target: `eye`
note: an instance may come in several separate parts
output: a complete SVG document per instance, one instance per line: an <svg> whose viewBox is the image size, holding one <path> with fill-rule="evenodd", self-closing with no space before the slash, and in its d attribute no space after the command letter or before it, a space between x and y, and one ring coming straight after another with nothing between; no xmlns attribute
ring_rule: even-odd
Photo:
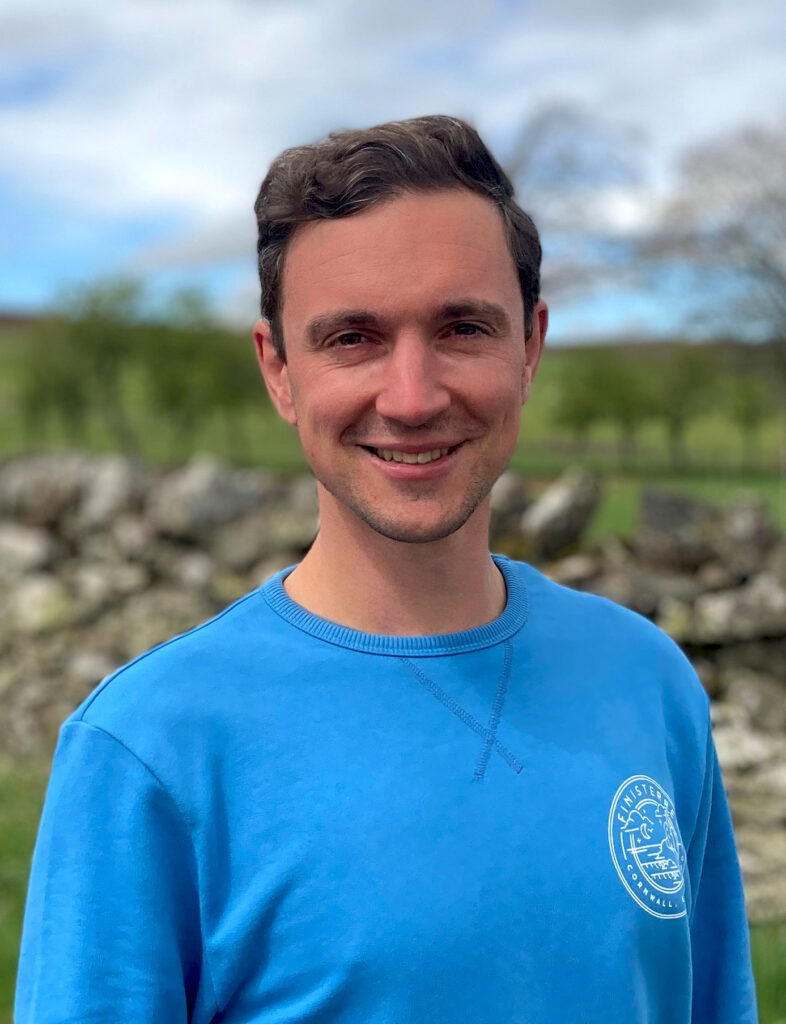
<svg viewBox="0 0 786 1024"><path fill-rule="evenodd" d="M367 340L366 334L356 331L344 332L335 336L328 341L328 346L339 347L353 347Z"/></svg>
<svg viewBox="0 0 786 1024"><path fill-rule="evenodd" d="M478 334L489 333L481 325L471 322L459 322L451 326L448 332L463 336L472 336Z"/></svg>

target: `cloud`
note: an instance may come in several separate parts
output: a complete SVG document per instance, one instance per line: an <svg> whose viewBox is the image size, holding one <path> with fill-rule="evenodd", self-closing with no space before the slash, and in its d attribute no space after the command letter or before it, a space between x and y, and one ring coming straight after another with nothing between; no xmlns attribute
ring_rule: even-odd
<svg viewBox="0 0 786 1024"><path fill-rule="evenodd" d="M583 0L534 0L530 8L530 15L535 22L556 24L562 26L569 24L586 26L611 25L616 27L646 24L667 18L673 21L687 20L703 15L713 7L714 0L660 0L657 5L632 3L628 0L594 0L590 5Z"/></svg>
<svg viewBox="0 0 786 1024"><path fill-rule="evenodd" d="M182 267L197 266L217 262L227 262L243 259L252 260L256 255L256 225L250 206L245 217L232 216L204 225L184 235L152 245L141 254L138 266L139 271L150 270L174 265Z"/></svg>
<svg viewBox="0 0 786 1024"><path fill-rule="evenodd" d="M638 131L643 179L625 185L606 183L593 208L595 218L616 230L634 232L653 209L651 198L667 188L673 159L686 145L750 120L771 120L786 107L786 82L783 76L784 32L775 0L668 0L649 6L618 0L535 0L525 5L506 0L365 0L113 0L5 0L0 29L0 174L30 205L44 201L73 218L83 210L105 221L158 218L179 228L168 236L136 251L131 265L146 270L254 258L253 197L271 159L284 147L320 137L332 129L439 111L471 118L501 157L510 154L519 126L544 105L558 101L584 109L618 132Z"/></svg>

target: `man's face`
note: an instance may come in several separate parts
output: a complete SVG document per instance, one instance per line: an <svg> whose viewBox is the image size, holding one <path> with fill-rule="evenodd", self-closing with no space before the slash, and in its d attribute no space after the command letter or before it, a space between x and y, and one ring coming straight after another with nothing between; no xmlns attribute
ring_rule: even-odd
<svg viewBox="0 0 786 1024"><path fill-rule="evenodd" d="M469 191L457 190L397 197L347 218L309 223L297 229L286 253L282 285L282 322L287 358L285 365L274 355L267 323L256 324L255 335L265 380L280 414L297 427L305 454L321 486L321 517L353 515L383 536L405 542L429 542L454 533L474 514L509 461L517 439L521 406L528 396L546 328L546 308L541 302L536 309L531 339L525 345L523 308L516 268L507 245L501 215L489 201Z"/></svg>

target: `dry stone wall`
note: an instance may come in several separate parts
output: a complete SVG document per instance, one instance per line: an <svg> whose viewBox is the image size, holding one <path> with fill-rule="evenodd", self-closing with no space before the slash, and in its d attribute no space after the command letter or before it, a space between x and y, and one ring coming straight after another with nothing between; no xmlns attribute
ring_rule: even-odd
<svg viewBox="0 0 786 1024"><path fill-rule="evenodd" d="M60 723L103 677L144 650L199 623L304 554L318 530L316 491L312 477L281 478L261 470L236 469L204 457L169 471L154 471L122 456L90 457L76 453L19 458L0 466L0 747L14 755L50 753ZM655 490L644 495L638 531L630 544L615 539L593 547L581 542L600 495L600 482L574 468L536 498L516 475L504 474L492 492L492 548L531 561L564 585L605 595L654 620L683 646L711 697L714 735L732 808L751 918L786 919L786 541L768 520L758 499L746 495L722 508Z"/></svg>

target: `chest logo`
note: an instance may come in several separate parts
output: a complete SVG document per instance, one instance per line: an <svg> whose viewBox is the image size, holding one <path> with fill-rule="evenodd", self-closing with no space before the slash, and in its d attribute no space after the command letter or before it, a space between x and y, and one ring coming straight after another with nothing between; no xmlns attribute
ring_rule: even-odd
<svg viewBox="0 0 786 1024"><path fill-rule="evenodd" d="M611 855L619 877L632 898L648 913L661 918L677 918L686 915L685 885L686 856L679 830L673 800L657 782L647 776L639 775L629 778L619 787L612 802L609 818L608 833Z"/></svg>

